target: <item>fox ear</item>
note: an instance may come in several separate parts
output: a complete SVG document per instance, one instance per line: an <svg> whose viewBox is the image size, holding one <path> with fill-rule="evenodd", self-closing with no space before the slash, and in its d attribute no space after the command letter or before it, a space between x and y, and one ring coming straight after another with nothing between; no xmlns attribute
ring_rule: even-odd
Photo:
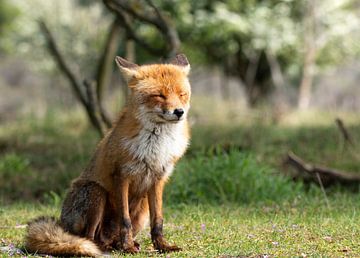
<svg viewBox="0 0 360 258"><path fill-rule="evenodd" d="M170 62L170 64L176 65L181 67L181 69L186 73L184 74L188 75L190 71L190 65L187 58L184 54L177 54Z"/></svg>
<svg viewBox="0 0 360 258"><path fill-rule="evenodd" d="M115 61L121 72L127 81L134 77L138 74L138 70L139 66L136 64L132 63L121 57L117 56L116 55Z"/></svg>

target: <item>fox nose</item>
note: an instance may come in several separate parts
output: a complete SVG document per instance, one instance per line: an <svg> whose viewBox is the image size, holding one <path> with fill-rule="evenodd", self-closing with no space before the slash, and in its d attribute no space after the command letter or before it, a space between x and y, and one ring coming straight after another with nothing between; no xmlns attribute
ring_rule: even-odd
<svg viewBox="0 0 360 258"><path fill-rule="evenodd" d="M184 113L184 110L182 109L175 109L173 113L178 117L179 120Z"/></svg>

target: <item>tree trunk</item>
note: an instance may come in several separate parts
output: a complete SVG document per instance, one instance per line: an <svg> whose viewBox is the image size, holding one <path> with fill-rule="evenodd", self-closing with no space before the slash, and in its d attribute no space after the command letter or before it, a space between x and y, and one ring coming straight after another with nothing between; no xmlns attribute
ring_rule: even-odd
<svg viewBox="0 0 360 258"><path fill-rule="evenodd" d="M226 72L222 72L221 75L221 86L220 84L221 90L221 94L223 99L225 100L229 100L230 98L230 89L229 80L229 76Z"/></svg>
<svg viewBox="0 0 360 258"><path fill-rule="evenodd" d="M285 83L282 71L279 63L275 55L269 50L268 49L265 53L270 67L271 75L272 80L276 89L279 90L283 88Z"/></svg>
<svg viewBox="0 0 360 258"><path fill-rule="evenodd" d="M249 58L249 62L248 66L246 70L245 79L244 81L246 85L247 90L247 94L248 104L252 107L254 107L258 99L259 94L259 90L256 85L256 75L258 70L260 59L260 53L255 53L250 57Z"/></svg>
<svg viewBox="0 0 360 258"><path fill-rule="evenodd" d="M229 78L230 74L229 72L229 68L231 65L229 58L230 57L227 57L225 63L226 61L224 68L220 73L220 80L221 94L223 99L225 100L229 100L230 98L230 89Z"/></svg>
<svg viewBox="0 0 360 258"><path fill-rule="evenodd" d="M310 103L312 88L314 73L315 59L316 55L315 34L315 0L307 0L307 8L305 20L304 37L305 46L303 74L299 88L298 103L298 108L303 110L308 108Z"/></svg>

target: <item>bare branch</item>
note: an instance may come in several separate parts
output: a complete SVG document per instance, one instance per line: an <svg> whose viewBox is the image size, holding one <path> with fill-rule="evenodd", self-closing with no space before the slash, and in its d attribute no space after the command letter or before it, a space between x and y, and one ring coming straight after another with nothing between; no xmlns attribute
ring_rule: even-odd
<svg viewBox="0 0 360 258"><path fill-rule="evenodd" d="M96 109L96 103L97 99L95 96L93 88L90 82L84 79L83 84L85 86L87 98L88 100L88 105L86 105L86 109L90 119L93 125L97 130L99 132L100 136L104 136L104 134L105 130L103 128L98 115L96 114L98 113Z"/></svg>
<svg viewBox="0 0 360 258"><path fill-rule="evenodd" d="M115 12L118 17L122 19L123 26L124 26L127 32L129 37L142 46L151 53L153 53L157 55L161 52L163 53L165 51L159 51L151 47L138 37L134 32L127 20L126 15L129 15L138 20L151 25L155 26L158 30L164 37L167 47L166 54L166 58L170 58L176 55L180 46L180 41L176 30L169 20L165 18L151 0L146 1L150 7L154 10L155 16L148 13L142 12L132 7L127 1L119 0L103 0L105 5L112 11Z"/></svg>
<svg viewBox="0 0 360 258"><path fill-rule="evenodd" d="M82 85L76 77L76 75L72 72L71 68L67 65L64 58L59 50L54 38L44 21L39 21L40 29L44 36L47 44L48 49L61 71L68 79L76 96L86 111L89 119L91 123L102 137L104 135L104 131L101 125L100 121L96 115L94 104L95 97L91 91L91 87L85 84L86 88L85 94L82 89Z"/></svg>
<svg viewBox="0 0 360 258"><path fill-rule="evenodd" d="M146 1L154 10L156 14L161 27L158 27L163 33L168 44L168 50L167 59L171 58L176 55L180 46L180 42L177 31L174 27L169 20L164 17L160 11L154 4L151 0L146 0Z"/></svg>
<svg viewBox="0 0 360 258"><path fill-rule="evenodd" d="M120 0L111 0L112 3L116 6L123 10L127 13L140 21L145 22L143 23L151 24L158 28L159 29L161 29L162 25L160 21L155 17L148 14L142 13L135 9L136 8L130 7L130 6L128 1Z"/></svg>
<svg viewBox="0 0 360 258"><path fill-rule="evenodd" d="M104 123L107 127L107 128L111 128L112 126L112 121L109 117L109 116L106 111L103 107L102 105L98 104L99 112L101 118Z"/></svg>
<svg viewBox="0 0 360 258"><path fill-rule="evenodd" d="M130 24L129 20L127 16L124 12L120 11L116 13L123 26L126 31L126 32L128 39L132 39L133 40L140 46L150 53L154 54L155 55L159 55L163 54L164 51L162 49L158 49L153 47L147 43L146 42L145 40L140 38L133 30Z"/></svg>
<svg viewBox="0 0 360 258"><path fill-rule="evenodd" d="M66 63L62 55L59 50L54 38L52 34L43 20L40 20L39 23L40 29L44 36L47 44L48 49L50 53L54 58L55 61L58 65L60 69L68 79L70 81L72 88L75 93L76 96L85 107L87 105L87 101L81 89L81 84L74 73L71 70L71 69Z"/></svg>
<svg viewBox="0 0 360 258"><path fill-rule="evenodd" d="M121 24L125 30L128 38L134 40L138 45L142 47L150 53L156 55L161 55L163 52L163 50L154 48L149 45L134 32L131 26L127 16L125 12L120 8L112 3L112 0L104 0L104 3L108 9L114 13L117 17L117 19Z"/></svg>
<svg viewBox="0 0 360 258"><path fill-rule="evenodd" d="M153 0L145 0L148 4L150 6L153 8L157 16L161 21L161 22L165 23L164 17L163 16L159 10L154 4L152 1Z"/></svg>

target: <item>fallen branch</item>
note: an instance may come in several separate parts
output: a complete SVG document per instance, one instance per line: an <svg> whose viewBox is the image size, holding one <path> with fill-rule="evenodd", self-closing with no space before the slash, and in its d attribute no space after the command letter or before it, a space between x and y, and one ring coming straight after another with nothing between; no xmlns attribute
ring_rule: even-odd
<svg viewBox="0 0 360 258"><path fill-rule="evenodd" d="M352 185L356 185L356 186L360 184L360 173L352 173L341 171L335 169L314 165L306 162L292 152L289 152L286 159L284 163L289 165L295 168L299 173L298 177L315 182L320 184L320 180L324 186L329 186L335 184L340 184L348 186ZM303 175L305 171L306 175Z"/></svg>

